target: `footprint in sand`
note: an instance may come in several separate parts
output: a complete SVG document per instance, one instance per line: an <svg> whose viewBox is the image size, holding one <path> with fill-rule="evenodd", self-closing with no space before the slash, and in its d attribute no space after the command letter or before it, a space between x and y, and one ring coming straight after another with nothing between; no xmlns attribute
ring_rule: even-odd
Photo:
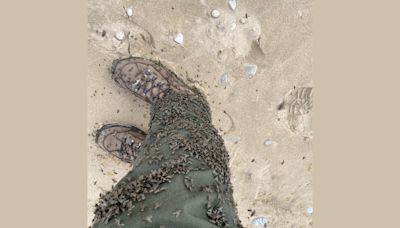
<svg viewBox="0 0 400 228"><path fill-rule="evenodd" d="M212 111L212 116L214 125L217 129L221 135L226 135L234 131L235 127L234 121L233 120L231 116L224 110L220 110L218 109L213 112Z"/></svg>
<svg viewBox="0 0 400 228"><path fill-rule="evenodd" d="M283 102L278 106L278 110L286 112L286 122L292 132L299 132L304 131L310 127L311 111L313 104L312 94L313 95L312 87L298 87L300 88L295 88L288 93L285 97Z"/></svg>

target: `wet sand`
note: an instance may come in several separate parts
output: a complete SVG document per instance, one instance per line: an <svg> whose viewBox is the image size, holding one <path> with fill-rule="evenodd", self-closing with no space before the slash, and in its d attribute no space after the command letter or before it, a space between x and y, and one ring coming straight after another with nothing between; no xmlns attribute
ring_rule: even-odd
<svg viewBox="0 0 400 228"><path fill-rule="evenodd" d="M312 103L312 58L311 1L238 1L236 10L231 10L226 1L117 1L113 2L89 0L88 37L88 143L88 225L93 217L93 207L100 193L109 190L131 167L104 152L95 145L92 133L104 123L116 122L131 123L146 131L149 120L149 105L114 85L109 70L113 59L130 55L158 59L179 75L183 80L200 88L206 95L212 111L213 122L225 140L231 158L230 165L235 198L238 204L239 216L245 226L250 227L250 217L268 216L268 227L311 227L311 216L307 212L307 208L312 207L312 136L311 125ZM243 66L247 64L257 64L257 73L252 77L247 76ZM183 33L183 44L177 44L174 40L177 33ZM214 19L210 14L212 9L218 9L221 15ZM128 17L124 8L133 8L133 17ZM121 42L114 36L121 31L125 33ZM227 73L227 83L219 77Z"/></svg>

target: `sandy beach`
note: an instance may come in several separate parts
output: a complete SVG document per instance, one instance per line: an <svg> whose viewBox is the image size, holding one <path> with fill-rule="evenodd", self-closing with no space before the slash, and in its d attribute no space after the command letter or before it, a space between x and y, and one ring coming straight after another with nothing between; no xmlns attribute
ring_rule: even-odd
<svg viewBox="0 0 400 228"><path fill-rule="evenodd" d="M102 124L113 122L130 123L146 131L149 120L149 105L116 85L111 79L110 68L113 60L120 57L139 56L159 60L189 84L194 85L205 93L212 112L213 122L223 138L230 155L230 164L235 199L238 205L239 216L245 227L251 227L252 218L263 216L267 218L267 227L283 228L290 227L299 228L312 226L312 132L311 128L312 104L312 20L311 13L312 1L238 0L234 10L228 5L228 1L185 0L153 1L122 1L88 0L88 108L87 128L88 134L88 226L92 221L94 205L100 193L107 191L132 168L103 151L95 144L93 134ZM132 16L126 9L132 9Z"/></svg>

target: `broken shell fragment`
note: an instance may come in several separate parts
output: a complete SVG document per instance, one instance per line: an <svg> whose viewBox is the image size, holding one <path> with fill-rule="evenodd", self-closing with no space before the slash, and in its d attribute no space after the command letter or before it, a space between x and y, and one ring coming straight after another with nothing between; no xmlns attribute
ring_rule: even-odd
<svg viewBox="0 0 400 228"><path fill-rule="evenodd" d="M128 16L129 17L133 16L133 9L132 8L128 8L126 11L126 12Z"/></svg>
<svg viewBox="0 0 400 228"><path fill-rule="evenodd" d="M184 38L183 34L181 33L179 33L175 36L174 41L179 44L183 44Z"/></svg>
<svg viewBox="0 0 400 228"><path fill-rule="evenodd" d="M123 31L119 31L115 33L115 38L120 41L122 41L124 39L125 35Z"/></svg>
<svg viewBox="0 0 400 228"><path fill-rule="evenodd" d="M271 139L267 139L264 141L264 145L272 145L273 141Z"/></svg>
<svg viewBox="0 0 400 228"><path fill-rule="evenodd" d="M224 73L226 74L221 75L219 78L219 84L222 85L227 85L228 83L228 74Z"/></svg>
<svg viewBox="0 0 400 228"><path fill-rule="evenodd" d="M248 77L251 78L254 76L255 76L255 75L257 71L257 65L251 64L245 64L244 67L245 72Z"/></svg>
<svg viewBox="0 0 400 228"><path fill-rule="evenodd" d="M236 0L228 0L229 7L233 10L237 9L236 8Z"/></svg>

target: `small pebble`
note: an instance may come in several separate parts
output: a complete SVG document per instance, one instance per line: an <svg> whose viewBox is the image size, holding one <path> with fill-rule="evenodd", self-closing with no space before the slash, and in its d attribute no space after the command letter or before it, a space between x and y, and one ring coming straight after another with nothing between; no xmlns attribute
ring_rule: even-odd
<svg viewBox="0 0 400 228"><path fill-rule="evenodd" d="M184 38L183 34L181 33L179 33L175 36L174 41L179 44L183 44Z"/></svg>
<svg viewBox="0 0 400 228"><path fill-rule="evenodd" d="M227 85L228 83L228 74L225 73L219 77L219 84L222 85Z"/></svg>
<svg viewBox="0 0 400 228"><path fill-rule="evenodd" d="M125 35L123 31L118 31L117 33L116 31L115 37L116 39L122 41L124 39Z"/></svg>
<svg viewBox="0 0 400 228"><path fill-rule="evenodd" d="M211 16L215 18L218 18L220 16L220 12L217 10L215 9L211 11Z"/></svg>
<svg viewBox="0 0 400 228"><path fill-rule="evenodd" d="M308 208L307 209L307 213L311 215L313 213L313 209L314 208L310 207Z"/></svg>
<svg viewBox="0 0 400 228"><path fill-rule="evenodd" d="M126 11L126 12L128 16L129 17L133 16L133 9L132 8L128 8Z"/></svg>
<svg viewBox="0 0 400 228"><path fill-rule="evenodd" d="M273 141L271 139L267 139L264 141L264 145L272 145Z"/></svg>
<svg viewBox="0 0 400 228"><path fill-rule="evenodd" d="M298 13L299 17L302 17L303 14L301 10L298 10Z"/></svg>
<svg viewBox="0 0 400 228"><path fill-rule="evenodd" d="M245 18L241 18L240 21L240 23L245 24L246 24L248 20Z"/></svg>
<svg viewBox="0 0 400 228"><path fill-rule="evenodd" d="M235 30L235 29L237 25L234 21L230 26L230 28L232 31Z"/></svg>
<svg viewBox="0 0 400 228"><path fill-rule="evenodd" d="M236 1L237 0L228 0L229 7L233 10L237 9L236 8L236 4L237 6Z"/></svg>
<svg viewBox="0 0 400 228"><path fill-rule="evenodd" d="M244 69L246 73L246 75L250 78L251 78L256 74L257 70L257 65L251 64L246 64L244 65Z"/></svg>

